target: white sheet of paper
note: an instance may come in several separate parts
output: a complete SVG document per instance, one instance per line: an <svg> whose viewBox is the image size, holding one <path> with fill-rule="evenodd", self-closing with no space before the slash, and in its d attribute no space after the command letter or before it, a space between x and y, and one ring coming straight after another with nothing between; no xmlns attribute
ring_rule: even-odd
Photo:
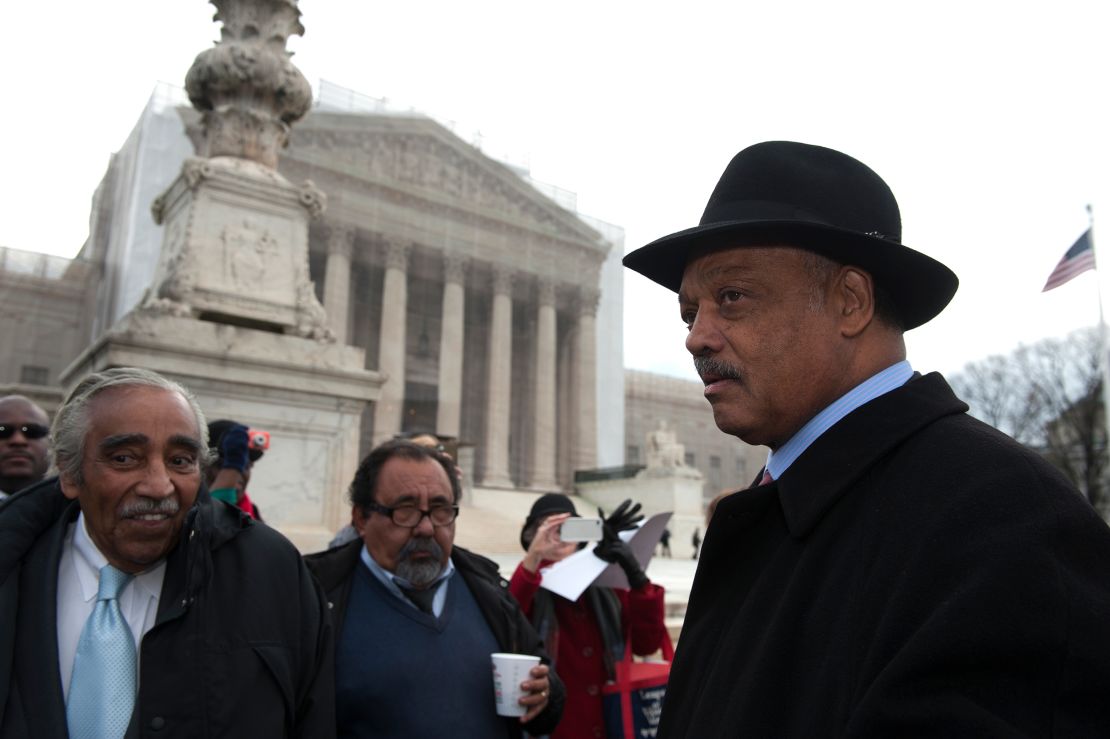
<svg viewBox="0 0 1110 739"><path fill-rule="evenodd" d="M595 583L602 586L628 588L629 584L623 571L618 565L606 563L593 554L593 542L587 547L559 562L542 570L542 587L571 601L577 600L588 586ZM619 537L628 542L639 564L646 570L665 527L671 516L672 512L664 512L651 517L635 530L620 532Z"/></svg>

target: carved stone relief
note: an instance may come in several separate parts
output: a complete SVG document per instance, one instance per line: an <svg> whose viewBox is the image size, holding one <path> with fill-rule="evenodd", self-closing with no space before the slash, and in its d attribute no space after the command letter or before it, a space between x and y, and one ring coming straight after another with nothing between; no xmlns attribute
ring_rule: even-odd
<svg viewBox="0 0 1110 739"><path fill-rule="evenodd" d="M568 225L543 203L542 196L528 197L525 183L509 183L514 174L492 171L479 165L443 141L427 133L404 133L373 131L338 131L307 127L298 130L295 148L320 152L316 158L324 158L328 152L342 152L348 169L368 178L389 181L426 190L440 197L447 196L502 215L578 240L585 238L583 232Z"/></svg>
<svg viewBox="0 0 1110 739"><path fill-rule="evenodd" d="M228 279L227 287L238 293L282 301L294 286L288 283L288 269L282 269L281 263L289 258L283 254L277 239L264 225L249 217L240 222L226 225L220 234L219 241L222 246L223 273Z"/></svg>

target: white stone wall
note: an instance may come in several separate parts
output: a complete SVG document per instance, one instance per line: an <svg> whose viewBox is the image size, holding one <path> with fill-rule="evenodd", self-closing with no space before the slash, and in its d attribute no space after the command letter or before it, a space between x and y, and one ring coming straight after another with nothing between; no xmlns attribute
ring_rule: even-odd
<svg viewBox="0 0 1110 739"><path fill-rule="evenodd" d="M626 370L625 461L629 464L646 464L646 437L663 420L675 434L677 442L685 446L685 452L693 461L692 466L704 476L703 493L706 501L725 489L738 489L748 486L765 461L768 450L763 447L754 447L720 431L714 422L711 407L704 397L704 389L701 383L640 370Z"/></svg>

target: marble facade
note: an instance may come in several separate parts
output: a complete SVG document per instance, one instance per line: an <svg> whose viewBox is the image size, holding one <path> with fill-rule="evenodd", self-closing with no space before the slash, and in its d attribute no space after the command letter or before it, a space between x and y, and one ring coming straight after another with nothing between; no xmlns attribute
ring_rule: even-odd
<svg viewBox="0 0 1110 739"><path fill-rule="evenodd" d="M545 197L513 171L466 144L436 122L423 116L354 114L317 110L300 124L280 168L290 179L309 178L330 197L327 215L310 231L310 264L333 330L340 341L367 350L367 366L386 377L378 402L363 424L363 449L405 430L431 429L475 447L473 477L480 488L547 490L571 488L574 469L598 466L597 314L603 262L618 248L575 215Z"/></svg>
<svg viewBox="0 0 1110 739"><path fill-rule="evenodd" d="M227 262L228 275L210 276L196 269L187 313L243 330L261 327L304 337L324 327L341 345L365 353L360 367L385 379L379 400L358 415L355 459L376 441L408 428L428 428L459 437L473 463L467 474L476 485L544 491L573 489L573 469L619 463L623 452L623 371L620 352L620 229L581 217L428 117L417 114L366 114L315 109L298 123L275 171L287 183L314 181L315 190L259 184L268 206L235 222L195 226L190 238L217 245L208 259L225 262L237 254L225 246L254 233L256 245L290 230L289 217L272 212L302 199L303 240L308 266L303 278L324 310L321 326L301 332L297 325L314 325L315 311L298 309L294 284L288 302L276 304L274 290L247 288L233 281L246 265ZM178 288L164 276L163 241L175 252L189 214L200 199L226 207L229 182L240 173L189 155L201 137L201 114L181 104L181 92L161 86L113 162L94 198L89 240L76 260L66 262L68 290L85 319L72 327L63 342L46 343L28 331L21 365L35 365L48 350L60 355L49 363L48 383L56 388L65 367L149 298L172 301ZM265 272L273 268L265 254L253 249L244 255ZM222 400L205 410L215 418L234 414ZM326 210L314 217L314 190L326 196ZM292 262L281 274L292 279L299 266ZM269 476L260 464L259 490ZM154 200L161 226L149 213ZM4 377L16 380L19 366Z"/></svg>

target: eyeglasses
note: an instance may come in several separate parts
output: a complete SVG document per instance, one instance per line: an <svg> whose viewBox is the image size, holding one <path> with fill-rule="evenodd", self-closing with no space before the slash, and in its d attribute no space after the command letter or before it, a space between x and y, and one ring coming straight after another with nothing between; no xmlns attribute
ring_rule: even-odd
<svg viewBox="0 0 1110 739"><path fill-rule="evenodd" d="M45 425L33 424L11 425L0 425L0 440L5 440L11 438L18 430L26 439L35 440L43 438L47 436L49 432L49 428Z"/></svg>
<svg viewBox="0 0 1110 739"><path fill-rule="evenodd" d="M365 504L366 509L388 516L394 524L406 528L416 528L426 515L434 526L446 526L452 523L457 517L460 507L456 505L441 505L433 506L426 511L411 505L400 506L393 508L383 506L374 502Z"/></svg>

